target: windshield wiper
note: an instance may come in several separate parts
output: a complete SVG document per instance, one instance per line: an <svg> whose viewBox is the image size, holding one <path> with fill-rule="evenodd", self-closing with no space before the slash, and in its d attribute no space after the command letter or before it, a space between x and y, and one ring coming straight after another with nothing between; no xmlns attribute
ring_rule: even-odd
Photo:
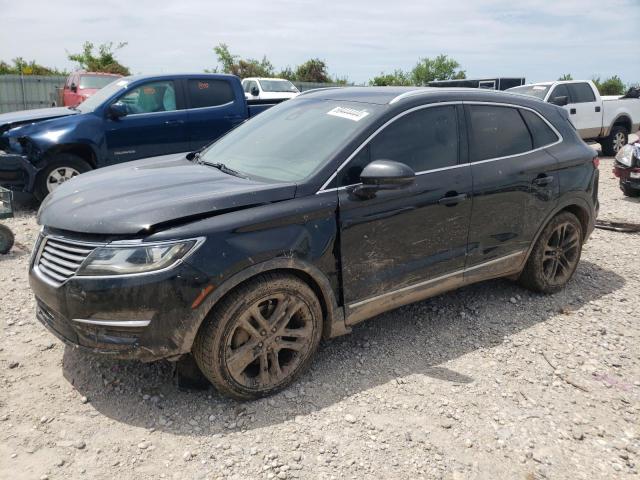
<svg viewBox="0 0 640 480"><path fill-rule="evenodd" d="M228 167L224 163L216 162L217 163L203 161L202 159L198 157L198 163L213 167L218 169L224 173L238 177L247 179L248 177L237 171Z"/></svg>

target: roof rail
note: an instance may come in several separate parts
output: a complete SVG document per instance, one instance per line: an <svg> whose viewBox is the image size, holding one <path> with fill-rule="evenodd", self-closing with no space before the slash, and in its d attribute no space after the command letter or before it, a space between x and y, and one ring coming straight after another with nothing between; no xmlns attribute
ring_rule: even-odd
<svg viewBox="0 0 640 480"><path fill-rule="evenodd" d="M317 91L322 90L340 89L345 87L337 86L332 86L328 87L320 87L307 90L306 90L302 92L294 98L296 98L305 95L308 93Z"/></svg>
<svg viewBox="0 0 640 480"><path fill-rule="evenodd" d="M389 103L389 104L393 104L405 98L422 94L427 92L430 90L426 90L424 86L423 88L417 90L413 90L406 92L403 93L393 98Z"/></svg>

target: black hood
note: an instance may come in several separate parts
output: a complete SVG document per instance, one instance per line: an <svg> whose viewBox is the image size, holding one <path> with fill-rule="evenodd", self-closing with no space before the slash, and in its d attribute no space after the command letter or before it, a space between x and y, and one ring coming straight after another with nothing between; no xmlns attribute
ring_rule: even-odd
<svg viewBox="0 0 640 480"><path fill-rule="evenodd" d="M0 133L15 126L27 123L31 123L44 120L81 113L79 111L64 107L58 107L56 108L49 108L29 110L19 111L2 114L0 114Z"/></svg>
<svg viewBox="0 0 640 480"><path fill-rule="evenodd" d="M152 231L155 225L210 214L261 204L290 199L295 196L296 184L265 183L228 175L213 167L193 163L185 158L184 153L173 156L157 157L105 168L84 174L61 186L46 198L38 214L38 222L46 227L82 233L116 235L128 235Z"/></svg>

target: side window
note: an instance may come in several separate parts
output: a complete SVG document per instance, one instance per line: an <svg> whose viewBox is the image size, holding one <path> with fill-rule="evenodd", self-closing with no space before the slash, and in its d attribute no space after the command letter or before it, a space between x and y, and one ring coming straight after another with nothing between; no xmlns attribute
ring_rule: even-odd
<svg viewBox="0 0 640 480"><path fill-rule="evenodd" d="M222 105L235 101L235 96L233 90L229 82L224 80L198 79L190 79L187 83L187 88L190 101L190 108L196 108L209 107Z"/></svg>
<svg viewBox="0 0 640 480"><path fill-rule="evenodd" d="M532 139L524 122L517 109L508 107L479 105L470 105L468 109L471 126L469 138L470 157L472 162L496 158L523 153L532 149Z"/></svg>
<svg viewBox="0 0 640 480"><path fill-rule="evenodd" d="M554 143L558 140L558 136L556 134L549 126L539 115L528 110L521 109L520 112L524 119L533 138L533 144L534 148L542 147Z"/></svg>
<svg viewBox="0 0 640 480"><path fill-rule="evenodd" d="M571 98L571 103L580 103L595 102L595 96L593 91L591 87L588 83L577 83L573 84L567 84L570 94Z"/></svg>
<svg viewBox="0 0 640 480"><path fill-rule="evenodd" d="M119 99L120 102L125 104L130 114L152 113L157 112L172 111L176 110L176 99L174 81L161 81L148 83L135 88L128 92Z"/></svg>
<svg viewBox="0 0 640 480"><path fill-rule="evenodd" d="M244 83L243 81L243 89L245 93L248 93L250 90L250 83L249 81L245 81Z"/></svg>
<svg viewBox="0 0 640 480"><path fill-rule="evenodd" d="M566 84L560 84L555 87L549 96L549 100L554 99L552 98L566 96L570 104L572 101L569 92L567 88Z"/></svg>

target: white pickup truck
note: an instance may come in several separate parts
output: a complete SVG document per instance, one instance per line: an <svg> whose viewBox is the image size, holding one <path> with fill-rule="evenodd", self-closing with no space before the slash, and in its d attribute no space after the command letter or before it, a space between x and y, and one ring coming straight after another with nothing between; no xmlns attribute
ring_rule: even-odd
<svg viewBox="0 0 640 480"><path fill-rule="evenodd" d="M561 106L569 112L570 119L584 140L592 140L601 144L604 155L613 156L628 142L628 135L637 131L640 127L640 98L623 98L616 96L601 96L593 82L581 80L579 81L559 81L530 84L512 88L506 91L538 97L544 101Z"/></svg>
<svg viewBox="0 0 640 480"><path fill-rule="evenodd" d="M288 80L277 78L263 78L251 77L242 80L242 86L245 93L245 97L249 100L283 100L292 98L298 95L300 92L294 84Z"/></svg>

